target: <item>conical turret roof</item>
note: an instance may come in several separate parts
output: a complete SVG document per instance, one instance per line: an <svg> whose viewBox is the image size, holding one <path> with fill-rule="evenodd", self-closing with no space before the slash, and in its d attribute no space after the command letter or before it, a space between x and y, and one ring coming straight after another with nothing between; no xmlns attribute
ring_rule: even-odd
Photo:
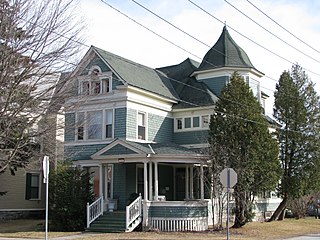
<svg viewBox="0 0 320 240"><path fill-rule="evenodd" d="M230 35L225 25L222 32L218 40L215 44L206 54L203 60L198 69L200 71L219 68L224 67L251 68L255 69L248 56L242 48L237 45Z"/></svg>

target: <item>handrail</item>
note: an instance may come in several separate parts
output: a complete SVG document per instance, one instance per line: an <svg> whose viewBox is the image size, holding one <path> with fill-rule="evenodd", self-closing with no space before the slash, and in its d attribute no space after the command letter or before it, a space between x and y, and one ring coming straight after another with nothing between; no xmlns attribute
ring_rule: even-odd
<svg viewBox="0 0 320 240"><path fill-rule="evenodd" d="M130 205L126 207L126 229L128 230L131 224L142 215L142 198L140 193L140 196L135 199Z"/></svg>
<svg viewBox="0 0 320 240"><path fill-rule="evenodd" d="M87 203L87 228L89 228L91 223L101 215L103 215L103 196L100 197L92 203L91 204Z"/></svg>

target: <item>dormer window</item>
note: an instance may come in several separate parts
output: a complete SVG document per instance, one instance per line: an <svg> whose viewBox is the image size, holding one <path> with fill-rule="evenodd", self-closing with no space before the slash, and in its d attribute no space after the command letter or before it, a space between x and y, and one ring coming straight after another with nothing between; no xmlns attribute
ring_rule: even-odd
<svg viewBox="0 0 320 240"><path fill-rule="evenodd" d="M97 66L93 66L90 70L86 76L82 76L79 80L79 94L84 95L97 95L111 92L112 86L111 87L112 82L111 79L112 75L111 72L106 73L102 73L100 68Z"/></svg>

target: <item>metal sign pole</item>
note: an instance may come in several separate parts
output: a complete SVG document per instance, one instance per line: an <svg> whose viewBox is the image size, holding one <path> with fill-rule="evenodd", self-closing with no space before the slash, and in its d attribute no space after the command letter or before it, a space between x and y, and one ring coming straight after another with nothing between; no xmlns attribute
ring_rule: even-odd
<svg viewBox="0 0 320 240"><path fill-rule="evenodd" d="M230 170L228 167L227 174L227 240L229 240L230 233L229 230L229 197L230 181Z"/></svg>
<svg viewBox="0 0 320 240"><path fill-rule="evenodd" d="M48 199L49 181L49 158L48 156L44 156L43 163L43 172L44 178L43 180L45 184L46 182L46 205L45 228L45 240L49 239L48 238Z"/></svg>

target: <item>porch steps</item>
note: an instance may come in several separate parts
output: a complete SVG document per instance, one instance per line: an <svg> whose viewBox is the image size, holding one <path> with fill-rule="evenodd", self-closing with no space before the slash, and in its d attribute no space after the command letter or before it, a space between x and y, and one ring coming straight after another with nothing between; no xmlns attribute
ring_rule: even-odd
<svg viewBox="0 0 320 240"><path fill-rule="evenodd" d="M93 223L91 223L90 227L86 229L87 231L94 232L112 233L121 232L125 232L126 224L126 215L125 211L117 211L113 212L104 212L104 214L96 219Z"/></svg>

